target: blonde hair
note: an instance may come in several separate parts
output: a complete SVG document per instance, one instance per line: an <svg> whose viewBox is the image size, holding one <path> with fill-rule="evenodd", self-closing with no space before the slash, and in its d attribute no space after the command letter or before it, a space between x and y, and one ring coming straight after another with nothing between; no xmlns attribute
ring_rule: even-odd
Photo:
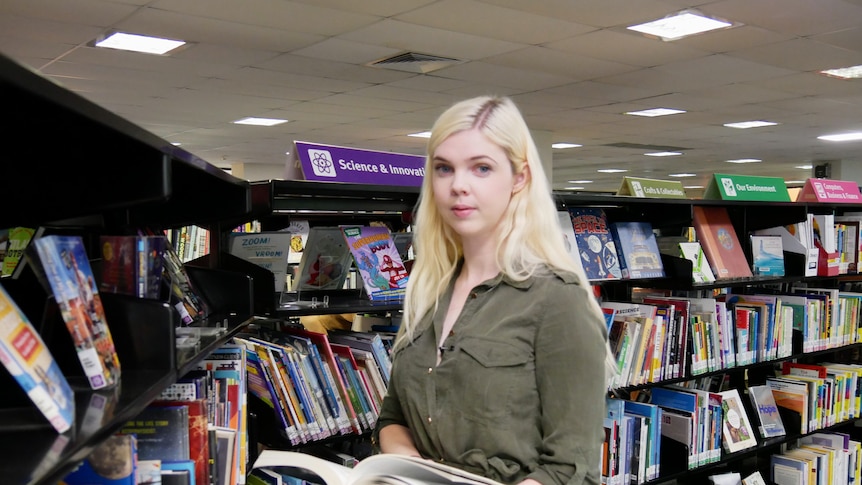
<svg viewBox="0 0 862 485"><path fill-rule="evenodd" d="M512 280L521 281L538 274L546 274L549 269L574 273L586 284L587 278L579 261L573 260L566 248L559 226L557 211L537 148L526 123L514 102L506 97L483 96L461 101L448 108L434 123L428 143L424 178L415 216L416 228L413 243L417 257L411 272L406 292L403 321L398 344L409 342L420 319L439 304L439 300L455 272L462 255L460 239L443 220L433 200L432 183L433 172L432 159L438 146L451 135L465 130L476 129L506 152L514 174L526 173L526 185L513 194L497 234L495 258L503 274ZM601 309L594 298L590 298L589 308L601 319ZM609 352L611 368L616 369L613 357Z"/></svg>

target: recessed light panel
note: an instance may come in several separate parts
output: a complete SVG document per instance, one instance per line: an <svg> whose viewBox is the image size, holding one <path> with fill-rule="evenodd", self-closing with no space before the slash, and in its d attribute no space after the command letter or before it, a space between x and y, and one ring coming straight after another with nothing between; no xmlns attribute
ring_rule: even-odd
<svg viewBox="0 0 862 485"><path fill-rule="evenodd" d="M238 124L260 126L273 126L288 122L288 120L282 119L261 118L255 117L248 117L238 120L237 120L232 123Z"/></svg>
<svg viewBox="0 0 862 485"><path fill-rule="evenodd" d="M796 167L794 168L800 169L809 170L813 168L813 165L809 164L805 165L794 166Z"/></svg>
<svg viewBox="0 0 862 485"><path fill-rule="evenodd" d="M620 173L627 172L627 170L625 169L621 169L611 168L609 169L598 169L597 172L604 173Z"/></svg>
<svg viewBox="0 0 862 485"><path fill-rule="evenodd" d="M665 40L676 40L691 35L722 28L731 27L731 23L706 17L690 12L684 12L653 21L627 27L628 29L659 37Z"/></svg>
<svg viewBox="0 0 862 485"><path fill-rule="evenodd" d="M569 180L568 183L575 184L586 184L593 183L593 181L591 180Z"/></svg>
<svg viewBox="0 0 862 485"><path fill-rule="evenodd" d="M731 123L727 123L722 126L733 128L744 129L777 125L778 123L774 122L759 120L754 121L748 121Z"/></svg>
<svg viewBox="0 0 862 485"><path fill-rule="evenodd" d="M726 160L727 163L743 164L752 163L757 163L762 161L763 160L752 158L743 158L745 159L740 159Z"/></svg>
<svg viewBox="0 0 862 485"><path fill-rule="evenodd" d="M823 74L844 79L851 79L862 78L862 65L819 71Z"/></svg>
<svg viewBox="0 0 862 485"><path fill-rule="evenodd" d="M100 41L95 42L96 47L100 47L154 54L164 54L185 44L185 41L167 39L141 35L117 32Z"/></svg>
<svg viewBox="0 0 862 485"><path fill-rule="evenodd" d="M553 149L565 149L572 148L581 147L583 146L579 144L569 143L555 143L551 145Z"/></svg>
<svg viewBox="0 0 862 485"><path fill-rule="evenodd" d="M851 132L849 133L837 134L818 136L817 138L821 140L830 141L851 141L862 140L862 132Z"/></svg>
<svg viewBox="0 0 862 485"><path fill-rule="evenodd" d="M690 173L676 173L674 174L668 174L668 176L678 178L694 177L698 174Z"/></svg>
<svg viewBox="0 0 862 485"><path fill-rule="evenodd" d="M626 112L625 114L630 115L648 117L654 117L672 115L674 114L685 113L685 111L676 109L664 108L655 108L646 110Z"/></svg>
<svg viewBox="0 0 862 485"><path fill-rule="evenodd" d="M430 138L432 132L428 131L423 131L425 132L419 132L406 135L410 137L425 138Z"/></svg>
<svg viewBox="0 0 862 485"><path fill-rule="evenodd" d="M662 151L664 152L656 152L644 153L644 155L648 156L657 157L661 157L678 156L683 154L680 152Z"/></svg>

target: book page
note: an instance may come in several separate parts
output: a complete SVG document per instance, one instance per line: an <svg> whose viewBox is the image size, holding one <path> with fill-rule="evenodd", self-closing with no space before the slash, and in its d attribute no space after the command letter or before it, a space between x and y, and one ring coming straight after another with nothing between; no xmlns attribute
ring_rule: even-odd
<svg viewBox="0 0 862 485"><path fill-rule="evenodd" d="M377 481L382 475L396 476L405 483L467 484L474 485L501 485L493 480L458 469L454 467L421 458L390 454L372 455L358 463L351 473L352 477L351 485L367 485L375 483L397 483L399 482Z"/></svg>
<svg viewBox="0 0 862 485"><path fill-rule="evenodd" d="M350 482L350 477L351 469L335 463L307 454L296 452L272 450L263 450L255 462L252 468L293 467L303 469L313 473L320 477L326 485L348 485Z"/></svg>

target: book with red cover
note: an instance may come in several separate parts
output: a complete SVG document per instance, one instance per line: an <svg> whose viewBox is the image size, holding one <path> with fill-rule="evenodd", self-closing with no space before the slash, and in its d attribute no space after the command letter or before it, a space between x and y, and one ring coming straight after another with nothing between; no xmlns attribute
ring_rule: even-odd
<svg viewBox="0 0 862 485"><path fill-rule="evenodd" d="M174 400L170 401L162 400L153 402L151 406L184 406L188 407L189 449L189 458L194 461L195 475L195 483L209 484L209 443L207 413L207 399L198 399L189 401Z"/></svg>
<svg viewBox="0 0 862 485"><path fill-rule="evenodd" d="M752 277L751 269L725 207L712 207L694 206L692 224L696 231L698 239L710 264L716 279L723 279Z"/></svg>

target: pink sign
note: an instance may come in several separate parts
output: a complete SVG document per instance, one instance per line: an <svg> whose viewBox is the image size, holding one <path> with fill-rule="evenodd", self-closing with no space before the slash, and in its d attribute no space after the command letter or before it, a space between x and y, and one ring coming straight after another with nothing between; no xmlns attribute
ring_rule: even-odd
<svg viewBox="0 0 862 485"><path fill-rule="evenodd" d="M842 203L862 203L862 196L857 182L825 179L808 179L798 197L796 201L815 202Z"/></svg>

